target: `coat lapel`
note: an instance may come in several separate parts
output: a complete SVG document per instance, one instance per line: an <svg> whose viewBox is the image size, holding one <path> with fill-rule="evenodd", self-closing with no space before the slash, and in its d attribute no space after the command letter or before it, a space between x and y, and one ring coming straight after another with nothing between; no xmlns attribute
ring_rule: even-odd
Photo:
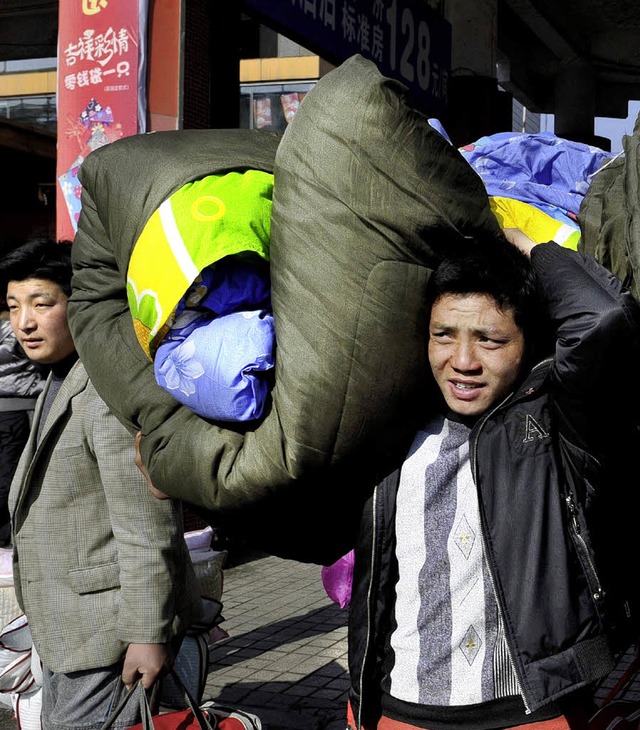
<svg viewBox="0 0 640 730"><path fill-rule="evenodd" d="M38 401L34 414L33 423L30 434L14 478L13 489L19 489L16 497L14 513L17 513L28 490L32 474L44 450L49 449L48 442L49 438L59 420L64 417L70 406L71 399L85 388L88 380L86 373L78 361L73 366L62 384L46 417L39 443L38 438L39 426L45 401L51 385L51 375L47 380L45 387Z"/></svg>
<svg viewBox="0 0 640 730"><path fill-rule="evenodd" d="M73 396L74 397L85 388L88 379L84 370L81 366L79 361L76 361L61 385L58 391L46 417L41 433L40 442L35 452L35 457L47 441L50 434L59 420L66 414ZM34 416L35 431L37 435L40 418L36 421ZM50 386L50 379L47 384L47 391ZM43 398L41 404L45 403Z"/></svg>

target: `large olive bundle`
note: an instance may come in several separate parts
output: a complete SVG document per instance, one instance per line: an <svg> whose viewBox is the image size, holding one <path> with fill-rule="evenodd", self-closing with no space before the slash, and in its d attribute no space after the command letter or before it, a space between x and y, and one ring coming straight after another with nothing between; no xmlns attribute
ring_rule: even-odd
<svg viewBox="0 0 640 730"><path fill-rule="evenodd" d="M423 412L427 379L425 285L443 251L468 236L493 235L498 231L481 180L460 155L407 100L403 86L380 75L374 64L356 56L323 78L305 98L282 139L264 133L239 130L158 133L124 139L92 153L82 166L83 207L74 248L74 291L70 304L70 319L78 350L98 391L125 425L143 431L143 456L157 488L215 513L215 520L229 520L243 526L251 539L275 553L325 562L347 550L360 497L400 458ZM209 422L179 405L155 384L152 366L136 340L126 299L127 268L133 246L150 216L163 201L187 182L220 172L249 169L275 171L271 232L271 283L277 345L275 381L267 414L249 430Z"/></svg>

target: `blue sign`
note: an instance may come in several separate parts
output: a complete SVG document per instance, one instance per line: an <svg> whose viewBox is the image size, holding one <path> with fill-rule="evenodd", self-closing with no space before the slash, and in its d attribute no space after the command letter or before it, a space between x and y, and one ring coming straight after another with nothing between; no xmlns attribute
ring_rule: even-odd
<svg viewBox="0 0 640 730"><path fill-rule="evenodd" d="M448 81L451 63L451 25L429 6L426 0L244 0L244 8L255 13L284 34L334 64L338 64L357 53L375 62L383 75L397 79L407 86L415 104L432 115L439 116L447 109Z"/></svg>

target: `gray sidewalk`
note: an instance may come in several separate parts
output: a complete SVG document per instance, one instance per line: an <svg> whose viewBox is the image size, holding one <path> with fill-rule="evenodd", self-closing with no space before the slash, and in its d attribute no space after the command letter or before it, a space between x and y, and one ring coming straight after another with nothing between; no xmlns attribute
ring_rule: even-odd
<svg viewBox="0 0 640 730"><path fill-rule="evenodd" d="M319 566L302 564L273 557L259 555L224 571L223 615L225 620L222 626L229 634L229 638L214 645L210 654L212 664L204 697L254 712L261 718L265 730L344 730L348 685L347 662L347 613L329 600L322 585Z"/></svg>

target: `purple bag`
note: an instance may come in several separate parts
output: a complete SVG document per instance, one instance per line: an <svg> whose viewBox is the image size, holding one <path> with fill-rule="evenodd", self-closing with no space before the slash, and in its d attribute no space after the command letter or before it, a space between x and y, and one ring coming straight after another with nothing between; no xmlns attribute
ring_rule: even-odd
<svg viewBox="0 0 640 730"><path fill-rule="evenodd" d="M354 557L354 551L352 550L331 565L323 567L321 571L322 582L329 598L343 608L349 605L351 597L351 592L353 575Z"/></svg>

